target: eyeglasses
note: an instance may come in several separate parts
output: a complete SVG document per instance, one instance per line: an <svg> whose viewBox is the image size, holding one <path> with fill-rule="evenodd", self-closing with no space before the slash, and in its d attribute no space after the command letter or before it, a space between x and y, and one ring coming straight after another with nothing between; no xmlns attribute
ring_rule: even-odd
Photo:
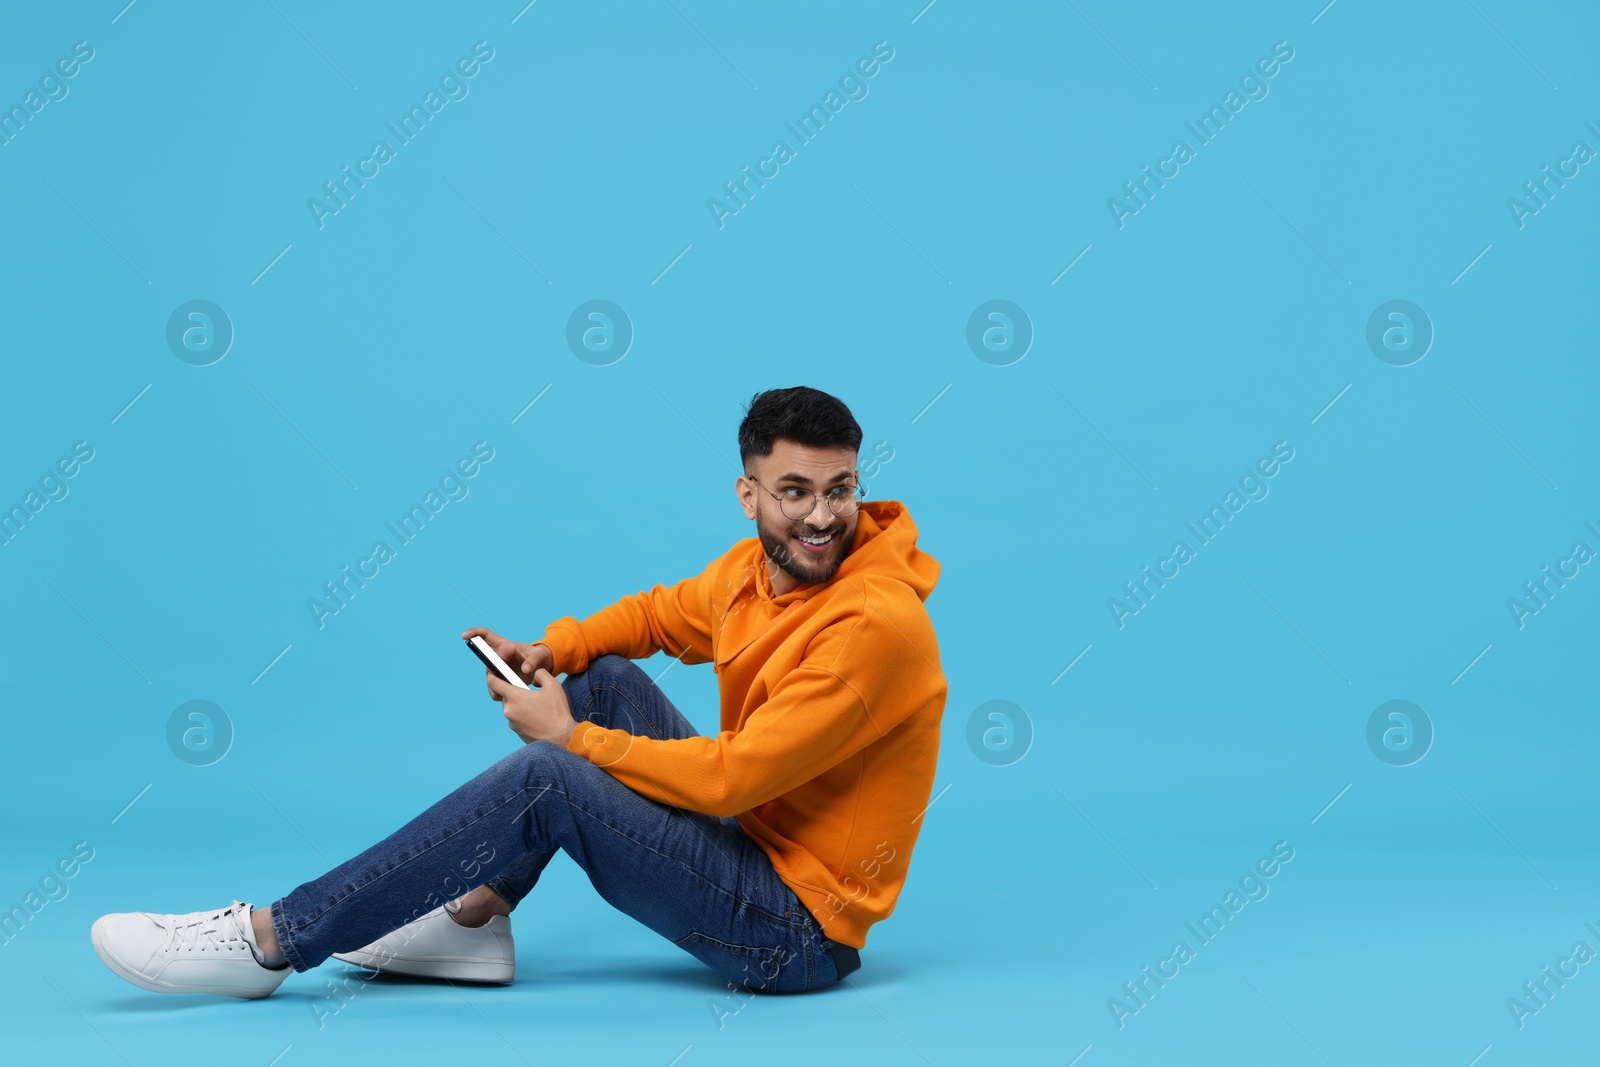
<svg viewBox="0 0 1600 1067"><path fill-rule="evenodd" d="M776 494L761 485L762 490L779 502L780 509L787 518L794 520L804 519L813 511L819 494L797 486L786 487ZM820 494L830 512L839 517L848 517L856 512L865 491L861 484L847 484L834 487L824 494ZM746 475L754 484L762 485L754 476Z"/></svg>

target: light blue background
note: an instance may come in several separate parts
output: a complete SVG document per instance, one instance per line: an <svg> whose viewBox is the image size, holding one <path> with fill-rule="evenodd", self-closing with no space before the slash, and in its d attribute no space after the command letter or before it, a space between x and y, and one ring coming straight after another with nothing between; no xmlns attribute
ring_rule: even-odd
<svg viewBox="0 0 1600 1067"><path fill-rule="evenodd" d="M1593 298L1600 176L1590 164L1519 230L1505 202L1600 123L1595 17L1587 5L1474 2L1184 5L808 4L782 9L687 0L587 7L561 0L432 6L111 2L8 6L0 49L0 101L10 106L79 39L96 55L0 154L4 339L0 498L8 508L80 439L96 456L0 555L4 907L81 840L96 856L0 953L8 1062L383 1062L874 1063L1502 1064L1567 1062L1591 1049L1600 978L1585 968L1519 1031L1505 1003L1600 923L1594 769L1597 576L1587 567L1519 631L1505 602L1600 523ZM758 389L803 383L835 392L894 454L871 490L907 503L944 574L929 603L950 687L936 791L898 912L872 931L859 974L824 995L733 1004L717 976L602 902L564 857L516 917L520 980L507 990L374 982L319 1030L315 1011L340 965L294 977L262 1004L151 996L122 985L93 958L87 927L101 912L265 903L367 845L515 745L455 635L477 623L529 640L551 619L691 574L749 530L730 494L741 405ZM320 231L305 204L481 39L496 51L469 87ZM720 231L705 204L882 39L896 50L869 87ZM1280 440L1295 459L1120 631L1105 604ZM322 630L305 605L481 439L495 459ZM1279 840L1294 861L1121 1030L1106 1005ZM1280 40L1295 58L1120 231L1105 205ZM590 298L625 307L637 336L624 360L595 368L566 348L566 317ZM1366 347L1367 316L1391 298L1419 303L1437 334L1423 361L1394 368ZM1367 716L1391 698L1425 708L1437 737L1420 763L1390 767L1366 747ZM167 349L167 317L193 298L226 308L237 334L225 359L198 369ZM1037 335L1021 362L995 368L966 347L967 316L991 298L1023 306ZM167 716L194 698L222 706L237 734L224 759L197 769L167 749ZM994 768L967 748L967 716L995 698L1024 707L1036 736L1020 762ZM717 727L711 669L675 667L661 684L702 732Z"/></svg>

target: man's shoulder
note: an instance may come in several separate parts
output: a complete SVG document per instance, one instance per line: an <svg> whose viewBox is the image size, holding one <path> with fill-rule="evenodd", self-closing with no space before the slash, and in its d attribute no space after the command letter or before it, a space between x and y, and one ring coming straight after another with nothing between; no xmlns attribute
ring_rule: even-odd
<svg viewBox="0 0 1600 1067"><path fill-rule="evenodd" d="M865 646L876 651L875 658L905 656L937 663L937 645L932 624L924 602L914 589L902 581L877 575L858 575L839 580L829 591L824 609L826 619L819 634L833 651L842 653L845 645Z"/></svg>
<svg viewBox="0 0 1600 1067"><path fill-rule="evenodd" d="M925 603L914 588L898 578L878 574L867 573L838 577L829 583L829 597L838 612L866 616L875 612L881 615L886 612L897 618L918 619L926 621L928 617Z"/></svg>
<svg viewBox="0 0 1600 1067"><path fill-rule="evenodd" d="M676 586L684 595L692 598L713 613L721 611L726 605L739 598L755 582L761 551L758 538L747 538L736 542L724 553L709 560L696 575L681 579Z"/></svg>

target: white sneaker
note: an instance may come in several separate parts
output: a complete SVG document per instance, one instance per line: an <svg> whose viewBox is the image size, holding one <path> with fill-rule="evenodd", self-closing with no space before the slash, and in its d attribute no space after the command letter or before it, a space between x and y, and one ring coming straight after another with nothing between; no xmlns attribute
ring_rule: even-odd
<svg viewBox="0 0 1600 1067"><path fill-rule="evenodd" d="M441 906L358 950L333 953L333 958L386 974L504 984L514 981L514 947L509 917L496 915L481 927L463 927Z"/></svg>
<svg viewBox="0 0 1600 1067"><path fill-rule="evenodd" d="M95 921L90 932L95 954L119 977L146 990L167 993L209 993L244 999L257 999L271 994L292 970L287 963L273 970L264 966L250 921L251 904L234 901L227 909L184 914L120 913L104 915Z"/></svg>

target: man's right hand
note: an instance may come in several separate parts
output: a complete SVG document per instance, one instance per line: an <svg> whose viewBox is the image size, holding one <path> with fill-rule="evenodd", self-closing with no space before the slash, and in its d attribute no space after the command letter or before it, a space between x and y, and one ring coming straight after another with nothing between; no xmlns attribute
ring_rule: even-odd
<svg viewBox="0 0 1600 1067"><path fill-rule="evenodd" d="M545 644L530 644L513 642L485 628L477 627L463 632L462 639L467 640L475 636L481 637L520 676L531 683L537 670L542 669L554 673L553 653Z"/></svg>

